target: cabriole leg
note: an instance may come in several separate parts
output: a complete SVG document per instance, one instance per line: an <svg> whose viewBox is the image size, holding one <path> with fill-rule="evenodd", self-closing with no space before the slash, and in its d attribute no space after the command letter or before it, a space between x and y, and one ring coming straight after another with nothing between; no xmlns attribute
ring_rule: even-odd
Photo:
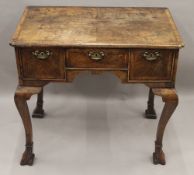
<svg viewBox="0 0 194 175"><path fill-rule="evenodd" d="M156 113L154 107L154 95L151 88L149 90L148 102L147 103L147 108L145 112L145 117L149 119L156 119L157 118Z"/></svg>
<svg viewBox="0 0 194 175"><path fill-rule="evenodd" d="M32 117L35 118L43 118L44 117L43 102L43 87L41 91L37 96L37 100L36 107L33 112Z"/></svg>
<svg viewBox="0 0 194 175"><path fill-rule="evenodd" d="M153 163L156 164L160 164L165 165L166 163L165 159L165 155L162 149L162 144L164 132L166 126L169 120L172 115L178 104L178 97L176 93L175 89L161 89L157 88L152 90L155 95L161 96L165 104L159 121L157 131L155 145L155 151L153 154Z"/></svg>
<svg viewBox="0 0 194 175"><path fill-rule="evenodd" d="M41 92L41 88L39 87L18 87L16 90L14 98L16 106L20 115L24 126L26 139L26 147L21 160L20 164L23 165L31 165L33 164L34 156L33 150L32 127L29 111L28 107L27 102L33 94L37 94Z"/></svg>

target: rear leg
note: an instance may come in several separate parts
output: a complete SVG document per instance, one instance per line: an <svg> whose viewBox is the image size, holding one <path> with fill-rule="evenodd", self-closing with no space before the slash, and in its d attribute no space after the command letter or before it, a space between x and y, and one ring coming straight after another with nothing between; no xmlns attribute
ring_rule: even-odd
<svg viewBox="0 0 194 175"><path fill-rule="evenodd" d="M156 119L157 117L154 107L154 95L151 88L149 90L149 95L147 105L147 109L145 111L145 117L149 119Z"/></svg>
<svg viewBox="0 0 194 175"><path fill-rule="evenodd" d="M43 87L41 91L37 96L37 100L36 107L33 112L32 117L35 118L43 118L45 114L43 108Z"/></svg>

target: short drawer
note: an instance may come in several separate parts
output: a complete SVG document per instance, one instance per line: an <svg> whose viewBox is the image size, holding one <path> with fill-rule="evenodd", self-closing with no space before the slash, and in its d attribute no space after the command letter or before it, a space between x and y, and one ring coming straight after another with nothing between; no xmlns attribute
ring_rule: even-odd
<svg viewBox="0 0 194 175"><path fill-rule="evenodd" d="M85 49L68 49L66 53L66 67L73 68L100 68L119 69L128 68L128 56L129 54L128 49L97 49L87 49L83 48Z"/></svg>
<svg viewBox="0 0 194 175"><path fill-rule="evenodd" d="M34 48L22 48L20 51L20 57L22 68L22 73L21 73L24 79L46 80L47 79L60 79L64 78L64 58L62 54L61 49L55 48L36 48L32 47Z"/></svg>
<svg viewBox="0 0 194 175"><path fill-rule="evenodd" d="M141 81L148 80L169 80L172 78L173 62L174 64L173 58L174 60L174 51L165 49L164 50L150 49L132 49L130 55L131 56L130 61L130 65L129 69L130 73L129 72L130 77L128 77L132 80L143 80Z"/></svg>

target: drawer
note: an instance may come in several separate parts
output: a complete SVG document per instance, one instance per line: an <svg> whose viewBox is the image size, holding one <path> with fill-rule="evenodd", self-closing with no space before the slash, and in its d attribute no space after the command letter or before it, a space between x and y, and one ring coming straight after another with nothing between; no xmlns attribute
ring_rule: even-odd
<svg viewBox="0 0 194 175"><path fill-rule="evenodd" d="M166 50L148 49L132 49L131 52L130 57L131 55L129 71L130 70L129 76L130 75L130 80L171 80L172 75L174 54L173 50L169 50L165 49Z"/></svg>
<svg viewBox="0 0 194 175"><path fill-rule="evenodd" d="M87 49L83 48L85 49L68 49L66 53L66 66L72 68L104 68L115 69L119 69L128 68L128 56L129 54L128 49L97 49Z"/></svg>
<svg viewBox="0 0 194 175"><path fill-rule="evenodd" d="M24 79L38 79L42 80L51 79L60 79L64 78L64 59L61 50L57 48L36 48L32 47L34 48L22 48L20 51L20 57L22 68L22 75Z"/></svg>

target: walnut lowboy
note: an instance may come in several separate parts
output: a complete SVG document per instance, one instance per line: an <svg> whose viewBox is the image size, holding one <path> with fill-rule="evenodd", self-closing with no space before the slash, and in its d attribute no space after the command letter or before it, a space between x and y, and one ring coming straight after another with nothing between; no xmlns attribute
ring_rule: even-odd
<svg viewBox="0 0 194 175"><path fill-rule="evenodd" d="M165 157L162 148L162 143L164 131L167 123L174 111L178 103L178 97L175 90L175 81L178 57L179 50L183 45L172 18L168 9L164 8L133 8L77 7L27 7L24 12L19 24L10 44L15 47L17 64L19 79L19 85L15 94L15 102L22 119L24 125L26 136L26 148L21 161L21 165L32 165L34 160L32 130L32 126L28 107L26 102L32 95L37 94L37 104L32 116L40 118L44 117L43 102L43 87L50 82L72 82L80 72L87 71L94 73L111 72L117 76L123 83L141 83L146 85L150 88L147 109L145 113L146 118L153 119L157 117L154 108L154 95L161 96L165 104L159 122L156 137L155 146L155 150L153 154L153 160L154 164L165 164Z"/></svg>

